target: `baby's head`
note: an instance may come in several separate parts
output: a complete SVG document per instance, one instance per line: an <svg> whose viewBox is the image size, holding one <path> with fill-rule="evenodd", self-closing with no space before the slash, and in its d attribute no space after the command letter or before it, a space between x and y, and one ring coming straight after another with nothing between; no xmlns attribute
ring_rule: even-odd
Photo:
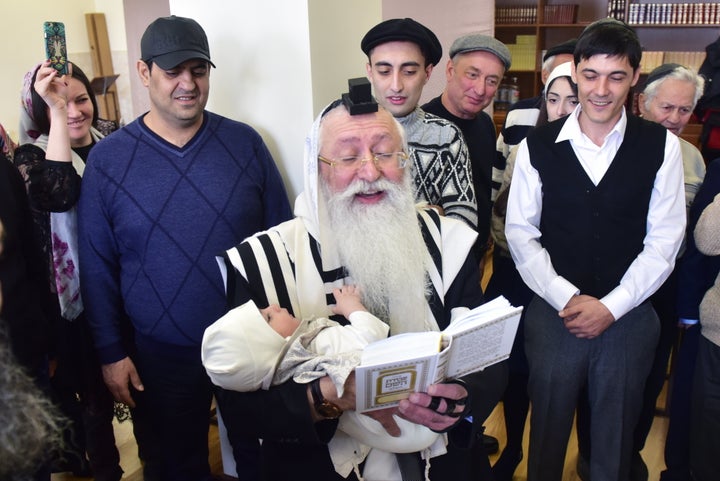
<svg viewBox="0 0 720 481"><path fill-rule="evenodd" d="M292 335L300 324L300 320L294 317L284 308L282 308L277 305L272 304L264 309L258 309L273 330L284 337L288 337Z"/></svg>
<svg viewBox="0 0 720 481"><path fill-rule="evenodd" d="M278 361L284 356L292 341L295 330L297 335L301 335L301 330L297 329L298 323L284 309L280 309L276 306L260 310L252 300L248 302L231 310L206 329L203 338L201 351L203 364L213 383L226 389L244 392L270 388ZM277 321L286 327L279 329ZM272 322L268 322L268 311Z"/></svg>

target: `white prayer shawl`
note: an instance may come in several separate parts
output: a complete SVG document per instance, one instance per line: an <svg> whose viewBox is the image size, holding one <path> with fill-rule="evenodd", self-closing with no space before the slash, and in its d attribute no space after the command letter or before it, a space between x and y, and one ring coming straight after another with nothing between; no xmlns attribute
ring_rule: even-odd
<svg viewBox="0 0 720 481"><path fill-rule="evenodd" d="M316 241L311 238L306 227L306 218L296 218L247 239L236 247L226 252L227 268L232 270L228 274L228 294L232 295L233 278L238 274L255 287L261 286L267 298L257 303L277 304L286 307L297 317L303 319L313 319L331 316L332 289L345 283L341 268L328 269L323 265L317 265L321 258ZM431 239L427 255L432 257L430 277L432 285L433 296L442 303L443 298L462 266L474 242L475 233L460 221L439 216L432 210L418 212L421 226L426 232L426 239ZM396 465L394 455L375 449L371 450L339 429L328 446L337 472L346 477L367 456L373 451L373 456L367 458L366 467L373 460L374 469L382 465ZM444 438L440 438L424 456L428 458L444 453ZM440 313L433 313L428 303L427 312L434 325L438 324L436 318ZM363 475L365 481L373 480L372 469ZM453 308L453 317L463 310ZM343 384L335 377L336 386ZM439 255L431 255L431 251Z"/></svg>
<svg viewBox="0 0 720 481"><path fill-rule="evenodd" d="M77 217L77 208L74 206L66 212L50 212L50 224L53 270L55 285L63 318L73 320L84 310L80 290L79 275ZM71 150L72 164L78 174L82 177L85 166L83 161L75 152ZM45 134L40 136L32 142L46 152L48 138ZM102 134L93 127L90 131L93 141L96 142L103 138Z"/></svg>

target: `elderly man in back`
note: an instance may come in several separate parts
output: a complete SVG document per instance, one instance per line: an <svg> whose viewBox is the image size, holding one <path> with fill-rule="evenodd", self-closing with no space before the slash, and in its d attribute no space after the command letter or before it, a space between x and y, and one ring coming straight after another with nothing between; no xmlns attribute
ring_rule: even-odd
<svg viewBox="0 0 720 481"><path fill-rule="evenodd" d="M646 384L643 411L635 433L633 461L631 475L631 481L643 481L648 479L647 469L640 453L652 423L657 397L664 384L670 350L677 337L678 326L684 330L682 345L678 353L670 406L669 426L666 441L665 461L667 469L661 479L674 480L673 474L685 472L689 481L689 453L690 393L689 383L692 378L696 350L691 347L699 337L700 328L698 324L700 298L689 299L687 294L702 282L697 269L703 270L708 263L705 256L698 252L693 240L688 239L678 259L676 269L668 280L651 299L661 321L661 334L652 369ZM704 79L693 71L679 64L669 63L658 67L648 75L644 89L640 94L638 104L642 117L659 123L676 135L681 135L689 121L697 103L704 90ZM706 171L704 159L697 147L680 137L680 144L684 173L686 208L690 209L704 180Z"/></svg>

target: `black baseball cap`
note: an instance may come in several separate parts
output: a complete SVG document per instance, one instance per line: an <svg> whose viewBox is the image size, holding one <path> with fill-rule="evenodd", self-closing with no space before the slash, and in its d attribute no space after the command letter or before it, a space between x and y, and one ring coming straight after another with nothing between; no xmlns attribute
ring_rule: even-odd
<svg viewBox="0 0 720 481"><path fill-rule="evenodd" d="M147 28L141 39L141 57L143 61L156 63L160 68L166 70L171 69L188 60L195 59L205 60L215 67L211 60L207 37L201 26L194 19L174 16L161 17L152 22Z"/></svg>

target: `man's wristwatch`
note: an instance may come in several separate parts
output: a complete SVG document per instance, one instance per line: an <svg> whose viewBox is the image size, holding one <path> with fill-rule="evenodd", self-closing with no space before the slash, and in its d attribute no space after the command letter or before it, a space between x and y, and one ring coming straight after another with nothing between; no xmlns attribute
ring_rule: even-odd
<svg viewBox="0 0 720 481"><path fill-rule="evenodd" d="M341 408L335 404L325 399L321 392L320 383L321 378L317 378L310 383L311 394L316 412L325 418L330 419L336 419L340 417L343 412Z"/></svg>

